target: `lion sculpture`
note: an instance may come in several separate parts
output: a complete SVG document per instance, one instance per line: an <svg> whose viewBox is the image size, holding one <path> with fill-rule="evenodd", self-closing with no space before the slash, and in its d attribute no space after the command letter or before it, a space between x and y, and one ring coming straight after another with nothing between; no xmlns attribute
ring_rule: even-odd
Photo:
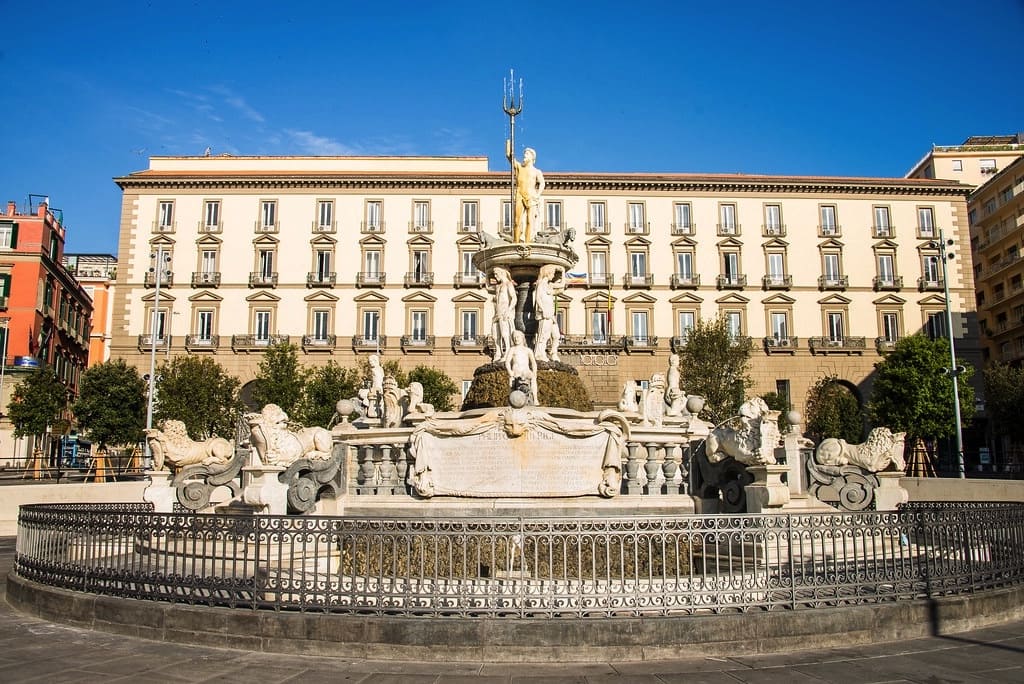
<svg viewBox="0 0 1024 684"><path fill-rule="evenodd" d="M250 430L250 444L263 464L286 466L301 458L325 460L330 458L333 444L330 432L323 427L301 427L295 430L289 427L287 414L276 404L268 404L259 412L246 414L245 418Z"/></svg>
<svg viewBox="0 0 1024 684"><path fill-rule="evenodd" d="M200 465L215 466L227 466L234 457L234 447L228 440L215 436L203 441L197 441L190 438L183 422L178 420L166 420L161 423L161 429L146 429L146 438L154 460L153 467L159 472L166 464L170 470L176 471L189 466Z"/></svg>
<svg viewBox="0 0 1024 684"><path fill-rule="evenodd" d="M762 398L756 397L741 404L739 415L729 419L716 427L709 433L705 443L706 454L710 463L715 464L731 457L743 465L752 466L777 463L774 452L780 441L780 434L777 423L780 412L769 408Z"/></svg>
<svg viewBox="0 0 1024 684"><path fill-rule="evenodd" d="M841 438L826 438L819 445L815 453L815 460L821 465L841 466L848 465L856 465L870 472L879 472L884 470L891 464L899 471L905 470L904 447L905 432L893 433L888 427L877 427L870 432L865 442L861 444L850 444Z"/></svg>

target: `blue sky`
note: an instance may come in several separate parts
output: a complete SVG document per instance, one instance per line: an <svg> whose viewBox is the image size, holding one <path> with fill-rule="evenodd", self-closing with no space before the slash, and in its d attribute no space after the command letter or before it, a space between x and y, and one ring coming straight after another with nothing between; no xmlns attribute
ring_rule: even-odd
<svg viewBox="0 0 1024 684"><path fill-rule="evenodd" d="M517 123L517 144L535 147L544 171L732 172L811 175L901 176L934 144L957 144L971 134L1005 134L1024 130L1024 103L1019 48L1024 29L1024 0L843 2L528 2L261 2L37 2L0 0L4 36L0 49L4 110L0 123L0 190L21 205L30 193L48 194L69 225L68 251L116 252L121 193L110 178L146 168L149 155L218 153L247 154L402 154L487 155L493 169L503 169L507 120L500 108L502 81L511 66L525 81L526 109Z"/></svg>

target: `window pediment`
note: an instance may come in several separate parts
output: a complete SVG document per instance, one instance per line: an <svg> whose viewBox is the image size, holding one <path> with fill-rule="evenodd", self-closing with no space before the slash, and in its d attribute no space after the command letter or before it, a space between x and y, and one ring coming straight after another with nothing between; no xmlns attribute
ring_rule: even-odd
<svg viewBox="0 0 1024 684"><path fill-rule="evenodd" d="M695 240L688 236L685 236L676 240L671 243L672 247L676 249L692 249L696 248L698 244Z"/></svg>
<svg viewBox="0 0 1024 684"><path fill-rule="evenodd" d="M358 241L363 248L382 247L386 244L386 240L377 235L373 234L365 237Z"/></svg>
<svg viewBox="0 0 1024 684"><path fill-rule="evenodd" d="M175 241L166 235L158 235L150 240L149 244L151 248L156 248L160 247L173 248Z"/></svg>
<svg viewBox="0 0 1024 684"><path fill-rule="evenodd" d="M687 292L676 296L669 300L671 304L693 304L698 305L703 302L703 298L696 295L691 292Z"/></svg>
<svg viewBox="0 0 1024 684"><path fill-rule="evenodd" d="M820 305L842 305L844 306L850 304L852 300L838 294L834 294L827 297L824 297L816 302Z"/></svg>
<svg viewBox="0 0 1024 684"><path fill-rule="evenodd" d="M304 297L304 301L311 302L315 302L334 303L340 301L339 297L328 292L321 290Z"/></svg>
<svg viewBox="0 0 1024 684"><path fill-rule="evenodd" d="M778 238L774 238L767 241L762 245L766 251L779 250L786 250L788 247L788 242Z"/></svg>
<svg viewBox="0 0 1024 684"><path fill-rule="evenodd" d="M652 304L656 302L656 298L644 292L637 292L635 293L623 298L622 302L630 304L641 303Z"/></svg>
<svg viewBox="0 0 1024 684"><path fill-rule="evenodd" d="M587 304L607 306L609 296L608 292L595 292L583 298L582 301ZM611 300L613 304L618 300L613 294Z"/></svg>
<svg viewBox="0 0 1024 684"><path fill-rule="evenodd" d="M246 297L246 301L251 302L261 302L272 303L280 301L280 297L277 296L265 291L261 291Z"/></svg>
<svg viewBox="0 0 1024 684"><path fill-rule="evenodd" d="M280 241L271 235L264 234L252 240L252 244L256 246L276 247Z"/></svg>
<svg viewBox="0 0 1024 684"><path fill-rule="evenodd" d="M924 306L938 306L945 307L945 300L940 296L936 294L933 294L918 300L917 304Z"/></svg>
<svg viewBox="0 0 1024 684"><path fill-rule="evenodd" d="M452 303L480 303L488 301L486 297L474 291L468 291L451 298Z"/></svg>
<svg viewBox="0 0 1024 684"><path fill-rule="evenodd" d="M196 241L197 246L202 247L218 247L222 244L222 240L214 235L207 233L198 238Z"/></svg>
<svg viewBox="0 0 1024 684"><path fill-rule="evenodd" d="M434 242L433 240L422 235L418 235L408 240L407 239L407 244L412 247L420 246L421 247L429 248L433 246Z"/></svg>
<svg viewBox="0 0 1024 684"><path fill-rule="evenodd" d="M716 244L719 249L741 249L744 243L734 237L730 237L719 241Z"/></svg>
<svg viewBox="0 0 1024 684"><path fill-rule="evenodd" d="M627 248L648 248L651 244L650 240L638 236L632 238L624 243Z"/></svg>
<svg viewBox="0 0 1024 684"><path fill-rule="evenodd" d="M401 301L409 303L435 303L438 298L421 291L417 291L402 298Z"/></svg>
<svg viewBox="0 0 1024 684"><path fill-rule="evenodd" d="M337 240L327 235L321 234L310 240L310 244L315 247L329 247L333 248L337 243Z"/></svg>
<svg viewBox="0 0 1024 684"><path fill-rule="evenodd" d="M731 293L715 300L716 304L722 304L745 305L749 303L750 299L736 293Z"/></svg>
<svg viewBox="0 0 1024 684"><path fill-rule="evenodd" d="M203 302L215 303L223 301L223 298L210 291L201 291L188 298L188 301L198 303L205 303Z"/></svg>
<svg viewBox="0 0 1024 684"><path fill-rule="evenodd" d="M844 246L842 242L833 238L831 238L821 242L818 246L819 250L825 251L830 250L842 250Z"/></svg>
<svg viewBox="0 0 1024 684"><path fill-rule="evenodd" d="M370 291L353 298L353 301L363 303L386 303L389 298L377 292Z"/></svg>
<svg viewBox="0 0 1024 684"><path fill-rule="evenodd" d="M778 293L762 300L762 304L769 305L792 305L797 301L793 298L782 293Z"/></svg>
<svg viewBox="0 0 1024 684"><path fill-rule="evenodd" d="M585 241L586 248L608 248L612 244L610 240L602 236L596 236Z"/></svg>
<svg viewBox="0 0 1024 684"><path fill-rule="evenodd" d="M160 294L160 302L170 302L175 301L175 297L168 292L167 289L161 289ZM154 290L141 298L145 302L153 302L157 296Z"/></svg>

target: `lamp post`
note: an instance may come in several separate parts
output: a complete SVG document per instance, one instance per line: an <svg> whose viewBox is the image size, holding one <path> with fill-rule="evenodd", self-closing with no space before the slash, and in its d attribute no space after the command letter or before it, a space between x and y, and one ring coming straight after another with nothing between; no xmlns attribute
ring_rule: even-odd
<svg viewBox="0 0 1024 684"><path fill-rule="evenodd" d="M953 259L955 255L950 249L954 243L953 239L945 240L944 231L940 228L938 241L930 241L930 246L939 249L942 268L947 335L949 344L950 360L950 366L943 369L943 373L951 376L953 384L955 427L957 450L957 466L959 478L965 478L965 471L961 413L959 399L959 384L958 377L966 368L956 363L955 351L947 262Z"/></svg>
<svg viewBox="0 0 1024 684"><path fill-rule="evenodd" d="M148 378L148 394L146 424L146 430L152 429L155 386L155 373L157 342L157 325L159 318L160 296L161 282L166 272L165 265L170 263L170 254L164 251L163 246L158 246L157 251L150 256L154 259L154 266L149 269L154 276L155 287L154 304L151 317L150 336L150 366ZM153 461L148 439L145 443L145 469L151 469Z"/></svg>

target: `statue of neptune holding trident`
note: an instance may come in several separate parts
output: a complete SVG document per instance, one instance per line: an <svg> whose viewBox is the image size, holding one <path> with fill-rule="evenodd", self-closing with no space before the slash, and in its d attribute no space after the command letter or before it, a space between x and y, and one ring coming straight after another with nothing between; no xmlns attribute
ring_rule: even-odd
<svg viewBox="0 0 1024 684"><path fill-rule="evenodd" d="M529 244L540 223L540 214L541 198L545 185L543 173L535 167L536 153L532 148L525 148L521 164L514 156L515 130L515 118L522 110L522 80L520 79L519 100L515 99L513 74L511 83L507 84L508 90L503 93L503 109L510 119L510 136L506 143L506 155L512 167L512 209L513 243Z"/></svg>

